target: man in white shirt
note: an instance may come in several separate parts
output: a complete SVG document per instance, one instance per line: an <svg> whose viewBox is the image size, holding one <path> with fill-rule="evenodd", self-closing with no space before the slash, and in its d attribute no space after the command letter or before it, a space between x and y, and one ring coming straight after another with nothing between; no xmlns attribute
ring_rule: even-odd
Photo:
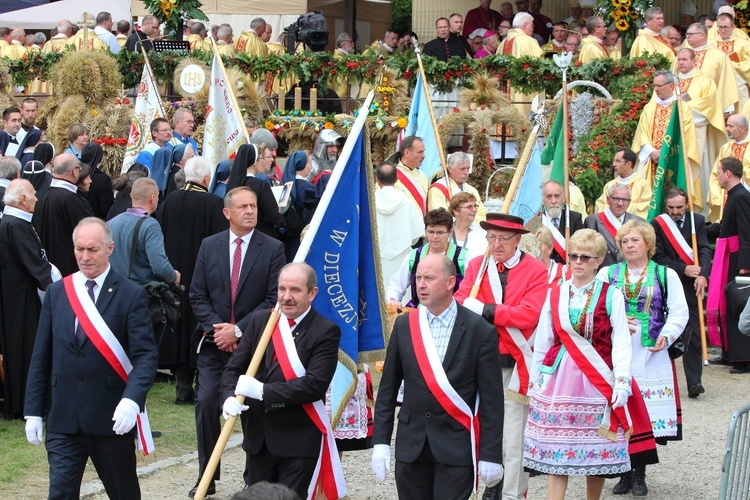
<svg viewBox="0 0 750 500"><path fill-rule="evenodd" d="M114 34L112 33L113 21L110 13L102 11L96 16L96 25L94 29L95 34L108 46L110 51L114 54L119 53L121 47Z"/></svg>

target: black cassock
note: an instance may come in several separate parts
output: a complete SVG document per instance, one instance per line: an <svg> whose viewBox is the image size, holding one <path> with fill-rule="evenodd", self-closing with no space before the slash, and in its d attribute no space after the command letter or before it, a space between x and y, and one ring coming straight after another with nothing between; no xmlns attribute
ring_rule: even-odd
<svg viewBox="0 0 750 500"><path fill-rule="evenodd" d="M26 380L34 345L41 306L37 289L45 290L51 282L50 265L46 258L44 251L31 223L7 213L0 222L0 351L3 355L5 372L4 397L3 413L22 417Z"/></svg>
<svg viewBox="0 0 750 500"><path fill-rule="evenodd" d="M223 213L223 199L208 192L190 181L184 189L170 193L160 207L156 217L160 222L164 236L166 254L173 267L181 273L181 284L186 289L181 298L181 318L173 327L173 335L165 334L160 348L159 365L194 364L194 351L190 345L190 338L195 330L197 322L192 312L188 296L198 252L203 239L228 229L229 223Z"/></svg>
<svg viewBox="0 0 750 500"><path fill-rule="evenodd" d="M64 277L79 270L74 253L74 247L72 239L73 230L81 220L94 214L88 201L81 196L62 187L57 187L53 184L43 202L36 205L33 221L36 230L48 255L49 261L57 267Z"/></svg>

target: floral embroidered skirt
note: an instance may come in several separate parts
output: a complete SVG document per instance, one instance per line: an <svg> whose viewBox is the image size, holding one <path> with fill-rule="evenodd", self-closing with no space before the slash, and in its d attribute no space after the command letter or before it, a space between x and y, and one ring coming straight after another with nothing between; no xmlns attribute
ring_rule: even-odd
<svg viewBox="0 0 750 500"><path fill-rule="evenodd" d="M524 467L546 474L587 476L592 475L608 476L620 474L631 469L628 447L622 427L618 429L616 442L599 435L598 430L601 424L607 402L605 398L579 369L568 353L564 351L555 368L544 367L530 392L530 405L524 441Z"/></svg>
<svg viewBox="0 0 750 500"><path fill-rule="evenodd" d="M371 448L371 439L373 427L372 408L374 402L372 380L368 369L364 372L358 373L356 390L354 395L343 409L340 419L333 428L333 433L337 443L338 451L351 451ZM331 411L331 391L329 386L326 396L326 408L330 417Z"/></svg>

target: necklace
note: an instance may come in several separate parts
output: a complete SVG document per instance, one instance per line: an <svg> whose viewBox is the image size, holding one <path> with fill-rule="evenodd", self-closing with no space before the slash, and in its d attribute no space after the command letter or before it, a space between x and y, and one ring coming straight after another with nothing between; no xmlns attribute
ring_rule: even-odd
<svg viewBox="0 0 750 500"><path fill-rule="evenodd" d="M594 286L594 281L584 288L584 293L587 297L586 302L581 312L581 314L576 326L575 325L575 330L582 336L588 340L589 335L586 335L585 328L587 313L593 298ZM570 293L571 297L573 295L573 291L571 287Z"/></svg>
<svg viewBox="0 0 750 500"><path fill-rule="evenodd" d="M631 300L635 299L639 297L641 292L648 267L648 265L645 265L639 275L638 279L635 285L631 285L629 277L630 273L630 269L627 269L625 273L625 295L627 299Z"/></svg>

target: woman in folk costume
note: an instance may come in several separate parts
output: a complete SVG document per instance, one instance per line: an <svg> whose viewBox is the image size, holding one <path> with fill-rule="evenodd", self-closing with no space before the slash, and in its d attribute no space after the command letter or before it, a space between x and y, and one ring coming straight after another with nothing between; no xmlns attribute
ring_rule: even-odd
<svg viewBox="0 0 750 500"><path fill-rule="evenodd" d="M631 379L630 374L631 348L623 295L618 289L595 278L596 271L606 253L606 243L603 237L593 230L585 229L576 232L568 241L572 279L564 282L560 287L552 287L537 328L530 377L530 406L524 442L524 467L548 474L548 499L564 499L569 475L587 476L587 499L600 498L606 476L611 477L631 470L628 439L632 431L626 405L631 393Z"/></svg>
<svg viewBox="0 0 750 500"><path fill-rule="evenodd" d="M535 234L536 241L539 248L539 260L548 268L548 283L550 287L559 285L563 282L571 278L571 266L559 263L550 258L554 248L554 236L549 228L542 225Z"/></svg>
<svg viewBox="0 0 750 500"><path fill-rule="evenodd" d="M669 440L681 440L681 413L679 409L679 396L673 360L669 356L668 349L682 334L688 320L688 309L682 286L678 276L672 269L654 263L651 259L655 252L655 233L653 227L646 222L633 220L623 224L617 234L616 241L626 261L600 269L598 278L619 288L624 292L628 325L630 330L632 350L631 371L633 379L637 382L649 413L654 436L659 444L665 444ZM645 481L645 466L638 467L634 465L633 472L622 477L613 490L614 494L626 494L631 488L635 496L645 496L648 491Z"/></svg>

